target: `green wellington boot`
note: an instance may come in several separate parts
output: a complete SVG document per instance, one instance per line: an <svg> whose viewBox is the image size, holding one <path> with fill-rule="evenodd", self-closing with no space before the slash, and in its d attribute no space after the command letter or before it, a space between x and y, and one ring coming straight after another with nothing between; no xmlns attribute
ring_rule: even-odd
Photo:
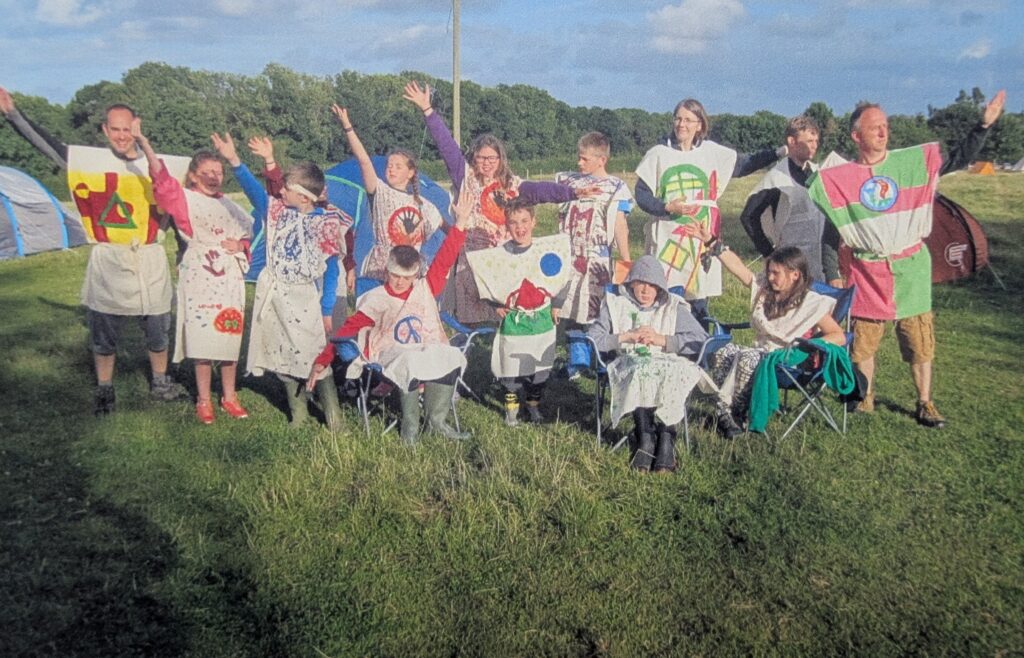
<svg viewBox="0 0 1024 658"><path fill-rule="evenodd" d="M320 405L325 417L327 427L333 432L339 431L342 427L343 423L336 385L332 375L329 375L317 382L315 388Z"/></svg>
<svg viewBox="0 0 1024 658"><path fill-rule="evenodd" d="M400 392L401 423L400 421L400 437L403 442L408 445L413 445L417 442L420 428L421 415L420 394L418 389L411 391Z"/></svg>
<svg viewBox="0 0 1024 658"><path fill-rule="evenodd" d="M467 432L461 432L450 426L446 421L455 386L431 382L426 384L424 395L424 406L427 416L429 430L451 440L467 440L471 435Z"/></svg>
<svg viewBox="0 0 1024 658"><path fill-rule="evenodd" d="M290 413L290 419L289 426L292 428L299 428L307 421L309 416L308 409L308 395L304 383L290 377L282 377L281 380L284 386Z"/></svg>

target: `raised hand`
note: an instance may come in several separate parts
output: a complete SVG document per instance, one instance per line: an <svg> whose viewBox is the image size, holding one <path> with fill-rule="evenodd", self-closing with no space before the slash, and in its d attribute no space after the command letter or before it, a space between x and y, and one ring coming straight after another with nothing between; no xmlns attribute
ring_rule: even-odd
<svg viewBox="0 0 1024 658"><path fill-rule="evenodd" d="M13 99L9 93L4 87L0 87L0 109L5 115L13 113L15 110L15 105Z"/></svg>
<svg viewBox="0 0 1024 658"><path fill-rule="evenodd" d="M697 238L703 242L706 243L711 241L713 236L708 226L703 223L698 221L682 225L680 228L684 235L691 237Z"/></svg>
<svg viewBox="0 0 1024 658"><path fill-rule="evenodd" d="M253 154L265 160L268 169L272 169L275 163L274 158L274 149L272 141L267 137L254 137L249 139L248 146Z"/></svg>
<svg viewBox="0 0 1024 658"><path fill-rule="evenodd" d="M598 197L602 192L601 188L597 186L589 186L582 188L575 188L575 195L577 199L586 198Z"/></svg>
<svg viewBox="0 0 1024 658"><path fill-rule="evenodd" d="M130 126L130 134L136 142L140 142L146 141L146 138L142 132L141 125L141 118L137 117L132 119Z"/></svg>
<svg viewBox="0 0 1024 658"><path fill-rule="evenodd" d="M460 192L458 203L453 203L452 208L456 217L455 227L461 230L465 230L469 227L472 212L474 205L474 199L473 195L467 188L467 186L463 186Z"/></svg>
<svg viewBox="0 0 1024 658"><path fill-rule="evenodd" d="M405 85L403 98L410 101L425 113L431 109L431 87L425 84L422 89L416 81L411 81Z"/></svg>
<svg viewBox="0 0 1024 658"><path fill-rule="evenodd" d="M986 128L992 125L1000 116L1004 108L1006 97L1005 89L999 91L987 105L984 112L982 124Z"/></svg>
<svg viewBox="0 0 1024 658"><path fill-rule="evenodd" d="M227 131L222 138L218 133L214 133L210 136L215 149L232 167L236 167L240 165L241 161L239 157L232 136Z"/></svg>
<svg viewBox="0 0 1024 658"><path fill-rule="evenodd" d="M352 125L348 115L348 111L347 108L342 107L335 103L331 107L332 113L336 116L343 128L347 131L351 129Z"/></svg>

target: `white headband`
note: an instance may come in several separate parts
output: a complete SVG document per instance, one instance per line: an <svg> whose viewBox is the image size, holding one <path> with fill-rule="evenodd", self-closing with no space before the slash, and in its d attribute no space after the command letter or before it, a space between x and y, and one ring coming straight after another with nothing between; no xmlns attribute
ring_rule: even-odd
<svg viewBox="0 0 1024 658"><path fill-rule="evenodd" d="M300 194L305 197L307 197L310 201L314 203L318 201L319 197L303 186L296 183L291 183L285 186L290 191Z"/></svg>

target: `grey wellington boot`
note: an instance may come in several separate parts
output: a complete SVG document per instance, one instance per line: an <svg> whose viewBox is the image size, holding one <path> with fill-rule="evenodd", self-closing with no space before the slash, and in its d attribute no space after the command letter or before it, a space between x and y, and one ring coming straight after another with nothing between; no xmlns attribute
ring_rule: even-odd
<svg viewBox="0 0 1024 658"><path fill-rule="evenodd" d="M301 427L308 419L308 394L305 389L304 383L290 377L282 377L281 380L284 386L290 413L290 418L289 427L294 428Z"/></svg>
<svg viewBox="0 0 1024 658"><path fill-rule="evenodd" d="M339 431L342 427L343 423L341 411L336 387L333 375L329 375L316 383L315 389L322 410L324 414L327 427L333 432Z"/></svg>
<svg viewBox="0 0 1024 658"><path fill-rule="evenodd" d="M449 407L455 387L434 382L426 383L424 395L424 406L428 420L428 426L430 430L450 440L467 440L471 435L467 432L461 432L450 426L447 422Z"/></svg>
<svg viewBox="0 0 1024 658"><path fill-rule="evenodd" d="M418 439L421 418L420 395L418 390L400 392L401 421L400 426L400 436L403 443L410 445L414 445Z"/></svg>

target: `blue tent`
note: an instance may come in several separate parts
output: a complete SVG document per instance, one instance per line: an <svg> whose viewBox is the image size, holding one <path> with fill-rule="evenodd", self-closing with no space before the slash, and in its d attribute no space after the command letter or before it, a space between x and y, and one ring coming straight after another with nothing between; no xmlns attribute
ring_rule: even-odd
<svg viewBox="0 0 1024 658"><path fill-rule="evenodd" d="M65 209L39 181L18 169L0 166L0 260L51 250L78 246L87 243L85 230L77 213Z"/></svg>
<svg viewBox="0 0 1024 658"><path fill-rule="evenodd" d="M331 203L351 216L354 222L354 257L358 267L367 256L374 243L373 228L370 218L370 209L358 161L353 157L330 168L326 172L328 198ZM453 224L450 209L451 198L448 192L424 174L419 173L420 196L437 207L446 224ZM262 232L254 238L251 249L252 259L247 279L254 282L265 265L265 250L264 237ZM430 262L444 238L444 231L436 231L420 250L426 261ZM373 156L372 161L379 177L384 181L387 158L383 156ZM357 289L357 296L365 290Z"/></svg>

